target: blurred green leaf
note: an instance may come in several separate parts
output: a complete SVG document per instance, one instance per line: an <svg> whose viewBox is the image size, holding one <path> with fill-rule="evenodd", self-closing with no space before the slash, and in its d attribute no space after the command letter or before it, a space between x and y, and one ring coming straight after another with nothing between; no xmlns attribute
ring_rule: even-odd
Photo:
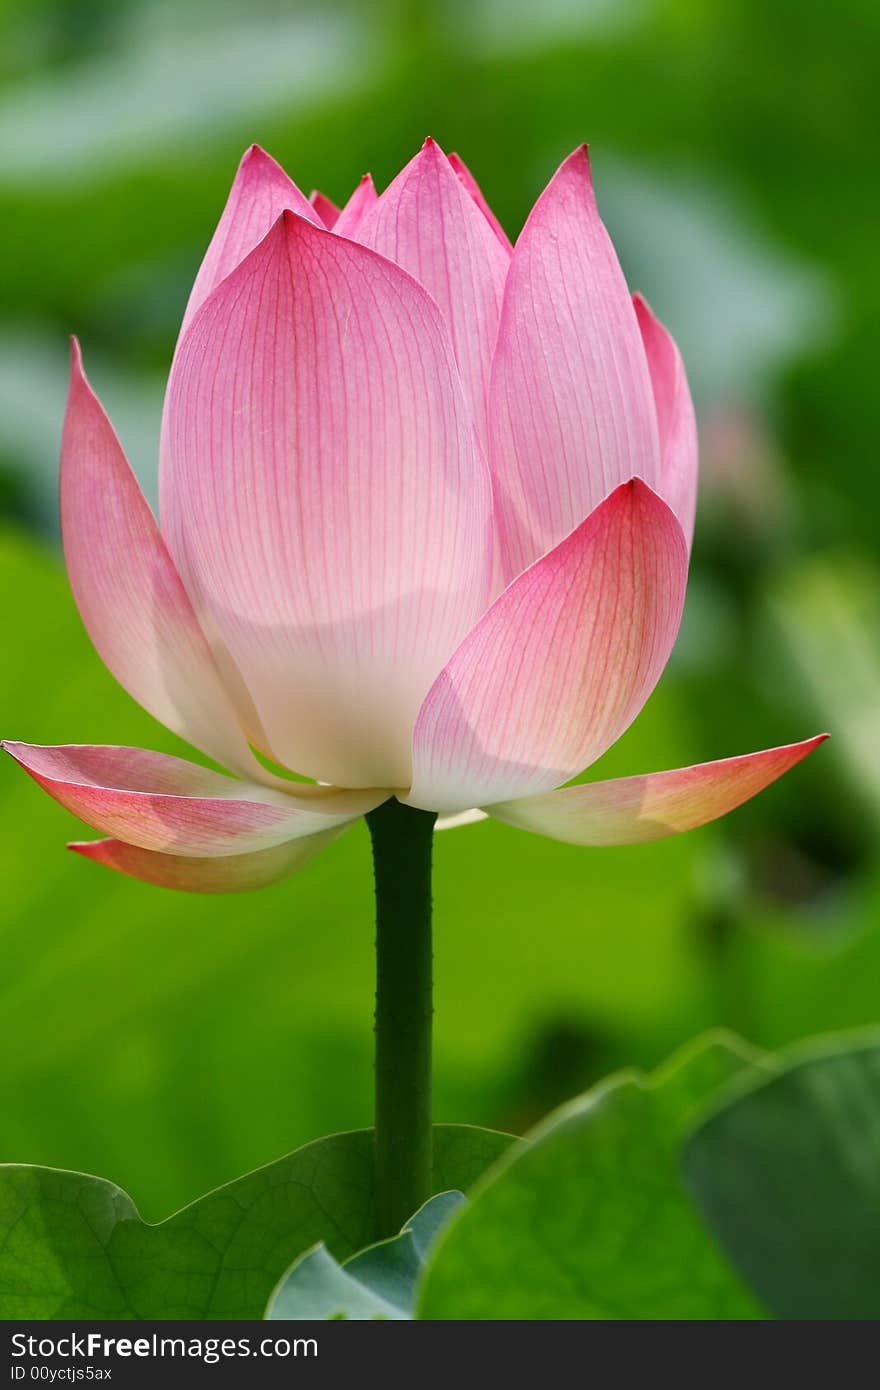
<svg viewBox="0 0 880 1390"><path fill-rule="evenodd" d="M103 1179L62 1170L13 1165L0 1166L0 1319L214 1319L262 1317L270 1293L293 1256L320 1239L341 1259L366 1245L373 1229L373 1144L370 1130L323 1138L204 1197L155 1227L143 1222L127 1193ZM462 1126L435 1127L435 1188L467 1187L512 1143L508 1136Z"/></svg>
<svg viewBox="0 0 880 1390"><path fill-rule="evenodd" d="M746 1078L746 1089L703 1121L684 1149L684 1177L709 1226L734 1265L778 1317L799 1320L834 1319L873 1320L880 1318L880 1032L870 1039L828 1041L829 1052L797 1051L783 1071L766 1078Z"/></svg>
<svg viewBox="0 0 880 1390"><path fill-rule="evenodd" d="M705 1320L761 1318L761 1310L708 1238L682 1187L678 1173L678 1145L691 1117L730 1077L761 1067L762 1058L737 1040L720 1034L696 1042L651 1076L622 1072L555 1114L490 1172L440 1238L427 1266L418 1307L422 1318L500 1320L639 1319Z"/></svg>
<svg viewBox="0 0 880 1390"><path fill-rule="evenodd" d="M818 716L834 723L836 756L845 761L849 780L860 796L855 809L875 836L880 822L880 591L877 572L849 550L809 561L793 569L768 597L774 640L782 640L791 656L797 679L802 680L812 696Z"/></svg>
<svg viewBox="0 0 880 1390"><path fill-rule="evenodd" d="M270 1299L266 1314L269 1320L346 1319L351 1320L412 1319L416 1286L428 1254L443 1226L466 1199L462 1193L452 1191L438 1194L423 1205L397 1236L368 1247L341 1266L322 1243L303 1255L282 1278Z"/></svg>

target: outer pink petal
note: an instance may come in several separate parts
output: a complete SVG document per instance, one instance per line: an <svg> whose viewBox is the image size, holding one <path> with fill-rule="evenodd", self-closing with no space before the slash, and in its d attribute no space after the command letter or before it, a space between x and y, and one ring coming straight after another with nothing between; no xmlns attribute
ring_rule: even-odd
<svg viewBox="0 0 880 1390"><path fill-rule="evenodd" d="M430 139L384 192L358 227L357 239L393 260L414 275L438 303L449 325L456 355L481 436L486 441L486 399L509 258L473 200L462 187L443 151Z"/></svg>
<svg viewBox="0 0 880 1390"><path fill-rule="evenodd" d="M375 204L378 198L372 176L366 172L344 206L332 228L337 234L357 239L359 226L366 215Z"/></svg>
<svg viewBox="0 0 880 1390"><path fill-rule="evenodd" d="M516 579L502 594L453 655L426 698L415 726L413 755L414 779L407 801L416 806L447 812L503 801L560 785L596 759L629 725L652 690L667 661L679 625L687 576L687 552L680 526L667 505L642 482L621 485L570 536Z"/></svg>
<svg viewBox="0 0 880 1390"><path fill-rule="evenodd" d="M243 156L231 188L224 210L196 277L181 325L181 338L198 309L218 284L230 274L266 235L281 213L288 208L313 221L319 217L309 201L276 161L257 145L252 145Z"/></svg>
<svg viewBox="0 0 880 1390"><path fill-rule="evenodd" d="M84 374L78 344L73 340L70 387L62 443L60 497L63 540L69 579L83 622L101 658L124 688L163 724L228 766L256 774L258 769L201 628L151 512L106 415Z"/></svg>
<svg viewBox="0 0 880 1390"><path fill-rule="evenodd" d="M658 433L650 379L636 316L615 252L596 208L586 150L583 146L564 162L533 209L516 244L507 281L490 394L489 413L492 467L496 485L504 572L509 579L567 535L615 486L637 475L658 491L661 485Z"/></svg>
<svg viewBox="0 0 880 1390"><path fill-rule="evenodd" d="M660 492L679 518L689 546L693 535L696 504L698 468L698 445L696 419L681 355L673 338L652 312L642 296L636 293L633 300L649 366L658 421L661 462Z"/></svg>
<svg viewBox="0 0 880 1390"><path fill-rule="evenodd" d="M320 218L323 225L328 229L332 229L340 214L340 209L338 205L320 191L316 189L311 192L308 201Z"/></svg>
<svg viewBox="0 0 880 1390"><path fill-rule="evenodd" d="M492 566L491 491L440 312L423 289L401 269L364 247L286 213L260 247L213 294L187 334L172 370L163 429L162 490L163 528L199 611L206 609L248 686L276 760L309 776L347 786L408 786L410 779L410 737L415 714L433 678L487 604Z"/></svg>
<svg viewBox="0 0 880 1390"><path fill-rule="evenodd" d="M578 845L603 846L636 843L656 839L696 828L722 816L756 795L814 750L828 736L823 734L800 743L670 771L563 788L547 793L491 806L491 816L509 824Z"/></svg>
<svg viewBox="0 0 880 1390"><path fill-rule="evenodd" d="M204 893L244 892L270 885L283 879L302 867L341 832L341 828L292 841L251 853L209 858L187 857L145 850L116 839L69 843L68 848L87 858L147 883L177 890Z"/></svg>
<svg viewBox="0 0 880 1390"><path fill-rule="evenodd" d="M79 818L97 829L145 849L197 856L240 854L332 829L367 812L387 798L386 791L357 792L293 783L290 794L239 781L177 758L138 748L85 745L39 746L6 741L2 746L48 793Z"/></svg>
<svg viewBox="0 0 880 1390"><path fill-rule="evenodd" d="M490 226L502 245L508 253L512 252L512 245L506 233L491 208L475 178L468 167L457 153L449 153L449 161L462 185L475 202L488 221Z"/></svg>

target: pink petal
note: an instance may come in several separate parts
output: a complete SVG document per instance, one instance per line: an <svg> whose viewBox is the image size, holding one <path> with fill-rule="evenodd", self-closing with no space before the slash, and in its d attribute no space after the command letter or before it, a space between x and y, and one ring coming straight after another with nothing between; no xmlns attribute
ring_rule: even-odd
<svg viewBox="0 0 880 1390"><path fill-rule="evenodd" d="M283 879L302 867L341 832L341 828L250 853L208 858L187 857L145 850L116 839L70 843L67 847L86 858L148 883L177 890L204 893L244 892L270 885Z"/></svg>
<svg viewBox="0 0 880 1390"><path fill-rule="evenodd" d="M649 366L658 421L661 464L660 492L679 518L689 546L693 535L697 493L698 445L696 419L681 355L673 338L652 312L642 296L635 293L633 300Z"/></svg>
<svg viewBox="0 0 880 1390"><path fill-rule="evenodd" d="M375 204L378 197L371 174L366 173L344 206L333 228L337 234L353 238L357 237L359 225L365 216Z"/></svg>
<svg viewBox="0 0 880 1390"><path fill-rule="evenodd" d="M511 243L506 233L488 203L471 171L458 154L453 152L448 155L451 166L465 189L485 216L490 226L502 245L510 253L512 249Z"/></svg>
<svg viewBox="0 0 880 1390"><path fill-rule="evenodd" d="M448 339L438 308L408 274L368 249L286 213L260 247L214 292L187 334L172 370L163 429L162 502L164 532L199 611L206 610L246 682L276 761L309 776L347 786L407 786L410 779L410 740L413 721L430 682L487 604L492 565L491 490L487 468L479 453Z"/></svg>
<svg viewBox="0 0 880 1390"><path fill-rule="evenodd" d="M678 629L687 577L687 550L679 524L667 505L640 481L619 486L570 536L516 579L497 600L457 650L425 699L414 730L413 781L408 803L447 813L546 790L566 781L601 755L633 721L665 666Z"/></svg>
<svg viewBox="0 0 880 1390"><path fill-rule="evenodd" d="M507 281L490 394L489 414L492 466L496 484L504 573L510 578L568 534L619 483L638 476L658 491L661 483L659 445L651 384L636 316L617 258L596 208L586 150L583 146L565 161L535 205L516 244Z"/></svg>
<svg viewBox="0 0 880 1390"><path fill-rule="evenodd" d="M718 818L750 799L811 753L828 735L823 734L800 743L680 769L565 788L492 806L490 815L509 824L578 845L603 846L644 842L693 829Z"/></svg>
<svg viewBox="0 0 880 1390"><path fill-rule="evenodd" d="M471 809L444 816L439 816L435 823L435 831L443 831L459 828L488 819L488 813L476 808Z"/></svg>
<svg viewBox="0 0 880 1390"><path fill-rule="evenodd" d="M326 228L332 229L340 214L339 206L319 190L313 190L309 197L309 203L318 215Z"/></svg>
<svg viewBox="0 0 880 1390"><path fill-rule="evenodd" d="M220 678L215 661L150 509L131 470L107 416L84 375L78 343L73 340L70 386L62 443L60 497L63 540L69 580L85 626L101 658L119 682L147 710L169 728L226 765L256 775L258 768Z"/></svg>
<svg viewBox="0 0 880 1390"><path fill-rule="evenodd" d="M386 792L349 791L292 782L290 793L236 780L172 756L138 748L86 745L40 746L6 741L2 746L43 788L74 815L99 830L147 850L166 851L185 856L216 856L245 853L338 827L374 808L388 797Z"/></svg>
<svg viewBox="0 0 880 1390"><path fill-rule="evenodd" d="M309 201L275 160L257 145L252 145L243 156L231 188L224 210L196 277L181 325L181 338L198 309L220 282L228 276L261 241L284 210L290 209L311 220L316 220L316 213Z"/></svg>
<svg viewBox="0 0 880 1390"><path fill-rule="evenodd" d="M382 195L358 227L357 239L388 257L415 276L438 303L450 328L454 349L482 439L486 440L486 398L509 258L471 197L466 193L443 152L430 138Z"/></svg>

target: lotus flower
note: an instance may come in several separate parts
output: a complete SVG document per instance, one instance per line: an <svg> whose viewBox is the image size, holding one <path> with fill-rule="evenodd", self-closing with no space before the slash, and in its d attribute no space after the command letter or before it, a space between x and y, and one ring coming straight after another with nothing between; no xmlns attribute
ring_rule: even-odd
<svg viewBox="0 0 880 1390"><path fill-rule="evenodd" d="M386 798L447 815L474 812L580 845L643 841L698 826L741 804L806 755L820 739L674 771L564 787L617 740L641 709L669 659L682 612L695 507L698 441L685 374L674 340L626 283L595 204L585 147L561 164L512 247L465 165L429 140L380 197L367 176L341 211L321 194L308 199L259 147L247 151L191 292L168 383L161 443L161 527L153 517L74 347L62 451L61 513L68 574L85 626L108 669L149 712L232 774L139 748L5 745L36 781L68 809L111 838L71 846L83 855L152 883L199 891L245 890L283 877Z"/></svg>

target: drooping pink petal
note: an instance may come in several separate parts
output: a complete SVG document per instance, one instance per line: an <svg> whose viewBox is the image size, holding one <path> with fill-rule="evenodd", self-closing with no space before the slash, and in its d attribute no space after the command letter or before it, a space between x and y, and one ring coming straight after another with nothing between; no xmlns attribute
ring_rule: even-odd
<svg viewBox="0 0 880 1390"><path fill-rule="evenodd" d="M444 153L430 138L381 196L358 228L357 239L395 261L418 279L439 305L450 328L455 353L482 439L486 442L486 399L509 258L474 201L463 188Z"/></svg>
<svg viewBox="0 0 880 1390"><path fill-rule="evenodd" d="M341 828L291 841L250 853L207 858L189 857L146 850L117 839L70 843L67 847L82 856L144 882L165 888L202 893L244 892L274 884L301 868L341 833Z"/></svg>
<svg viewBox="0 0 880 1390"><path fill-rule="evenodd" d="M491 806L491 816L509 824L577 845L602 846L638 843L680 833L712 822L750 799L811 753L828 736L823 734L800 743L680 769L564 788Z"/></svg>
<svg viewBox="0 0 880 1390"><path fill-rule="evenodd" d="M513 250L510 240L491 208L475 178L468 167L457 153L453 152L448 157L454 171L465 189L475 202L488 221L490 226L502 245L509 253Z"/></svg>
<svg viewBox="0 0 880 1390"><path fill-rule="evenodd" d="M326 228L332 229L340 214L339 206L319 190L314 189L309 196L309 203L318 215Z"/></svg>
<svg viewBox="0 0 880 1390"><path fill-rule="evenodd" d="M431 681L487 604L492 567L491 490L487 467L480 455L445 326L434 302L407 273L367 248L286 213L260 247L217 289L189 329L171 372L163 430L161 490L164 533L200 612L204 607L236 663L258 710L274 759L308 776L346 786L407 786L410 779L410 735L416 712Z"/></svg>
<svg viewBox="0 0 880 1390"><path fill-rule="evenodd" d="M636 315L614 250L596 209L586 148L579 149L565 161L535 205L516 244L508 275L489 398L489 428L504 573L509 579L567 535L615 486L638 476L658 491L661 485L658 433L651 384Z"/></svg>
<svg viewBox="0 0 880 1390"><path fill-rule="evenodd" d="M661 467L660 492L679 518L689 546L693 536L697 492L698 448L696 419L681 355L672 336L654 315L641 294L634 294L633 300L649 366L658 421Z"/></svg>
<svg viewBox="0 0 880 1390"><path fill-rule="evenodd" d="M647 699L666 663L679 626L687 575L687 551L680 525L668 506L642 482L620 485L571 535L517 578L496 601L456 651L426 697L415 726L413 752L413 785L406 800L415 806L449 812L537 793L566 781L598 758L626 729Z"/></svg>
<svg viewBox="0 0 880 1390"><path fill-rule="evenodd" d="M259 770L220 677L216 663L153 516L108 419L85 376L78 344L73 340L70 387L62 441L60 499L63 542L69 579L82 620L101 658L119 682L151 714L176 733L231 768L259 776Z"/></svg>
<svg viewBox="0 0 880 1390"><path fill-rule="evenodd" d="M365 173L341 211L333 229L337 234L357 239L360 223L376 202L378 197L372 177L369 173Z"/></svg>
<svg viewBox="0 0 880 1390"><path fill-rule="evenodd" d="M289 840L333 829L367 812L387 798L386 791L347 791L330 787L291 783L289 793L233 779L172 756L138 748L88 745L39 746L7 741L2 747L60 804L94 828L147 850L169 852L179 855L212 856L247 853Z"/></svg>
<svg viewBox="0 0 880 1390"><path fill-rule="evenodd" d="M198 309L218 284L233 271L265 236L283 211L289 209L313 221L319 220L309 201L276 161L257 145L252 145L242 158L221 217L197 274L184 315L180 333L180 340Z"/></svg>

